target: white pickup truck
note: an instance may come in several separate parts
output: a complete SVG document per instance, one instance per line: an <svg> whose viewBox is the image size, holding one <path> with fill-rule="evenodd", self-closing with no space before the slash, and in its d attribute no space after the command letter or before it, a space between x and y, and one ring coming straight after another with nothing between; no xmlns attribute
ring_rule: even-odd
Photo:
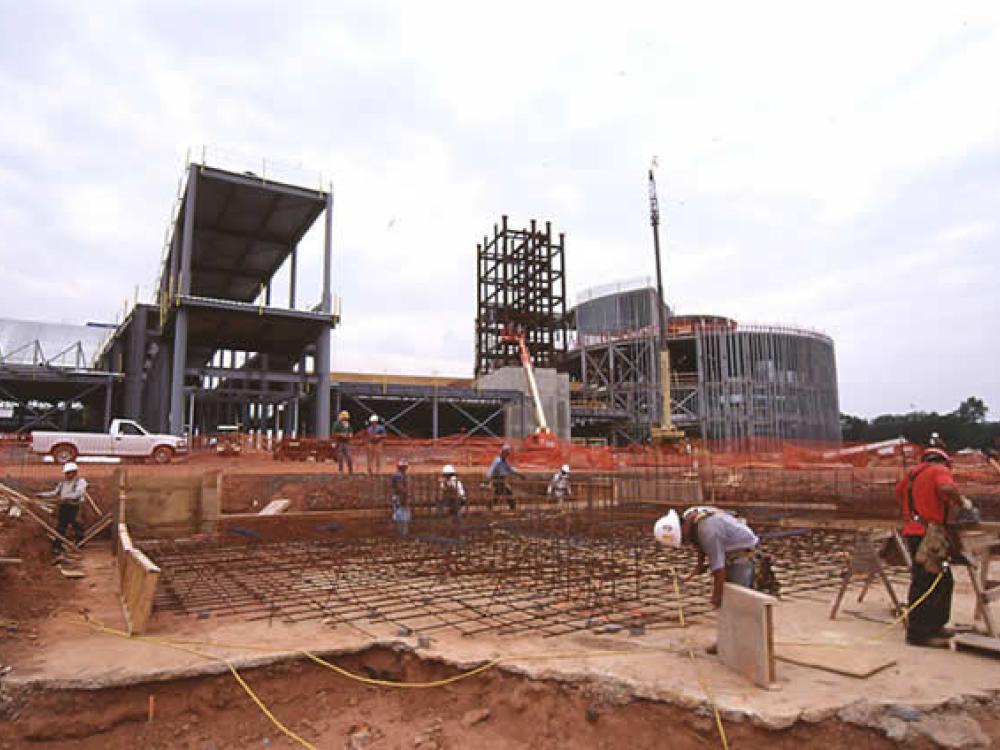
<svg viewBox="0 0 1000 750"><path fill-rule="evenodd" d="M169 463L176 454L188 452L186 439L170 435L149 433L134 420L114 419L108 433L33 432L31 440L32 452L39 454L50 454L55 462L62 463L75 460L79 456L148 457L160 464Z"/></svg>

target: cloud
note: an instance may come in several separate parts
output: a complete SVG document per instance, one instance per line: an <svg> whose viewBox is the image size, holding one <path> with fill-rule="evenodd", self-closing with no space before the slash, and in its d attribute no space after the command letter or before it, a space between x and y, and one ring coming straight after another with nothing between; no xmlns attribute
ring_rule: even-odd
<svg viewBox="0 0 1000 750"><path fill-rule="evenodd" d="M0 259L7 313L39 319L111 319L138 283L151 292L186 150L213 143L257 159L270 156L320 172L336 186L334 284L344 303L344 323L334 342L335 369L398 369L468 375L473 361L475 245L505 213L516 226L537 218L566 233L569 298L585 287L654 273L645 170L658 155L665 279L670 300L680 312L721 313L746 321L775 320L826 329L836 340L844 410L868 414L910 407L945 410L973 393L1000 407L997 314L996 206L1000 195L1000 101L992 94L1000 61L1000 12L993 3L960 3L946 9L904 3L760 6L620 3L613 10L576 4L511 2L501 11L471 4L372 2L270 4L248 3L105 3L99 15L83 5L43 2L9 5L0 33ZM300 253L299 304L318 300L319 235L313 232Z"/></svg>

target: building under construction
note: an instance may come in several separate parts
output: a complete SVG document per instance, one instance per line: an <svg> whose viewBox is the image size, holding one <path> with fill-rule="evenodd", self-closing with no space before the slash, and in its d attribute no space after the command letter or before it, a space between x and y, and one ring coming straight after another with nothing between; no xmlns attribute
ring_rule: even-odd
<svg viewBox="0 0 1000 750"><path fill-rule="evenodd" d="M572 413L574 435L618 442L644 442L662 419L659 320L666 320L670 366L669 383L671 422L689 436L711 441L742 441L762 438L836 441L840 439L839 408L833 340L820 333L783 326L744 325L719 316L671 316L666 307L656 314L658 292L647 281L596 288L583 293L570 315L576 336L564 363L574 383Z"/></svg>
<svg viewBox="0 0 1000 750"><path fill-rule="evenodd" d="M665 399L674 425L691 437L714 441L739 441L752 438L839 440L839 415L833 342L823 334L783 327L748 326L713 316L672 317L650 282L603 287L583 292L574 308L567 310L566 236L544 221L517 226L504 215L477 247L474 378L453 379L330 373L331 334L341 317L331 291L333 196L330 187L293 184L253 173L225 170L204 161L188 166L168 233L154 302L136 305L112 331L97 331L107 342L84 357L80 340L94 341L94 329L79 328L75 348L67 331L42 348L32 324L9 325L0 352L0 398L8 411L7 432L46 426L104 428L112 416L137 419L154 431L193 435L211 433L224 424L265 435L329 435L332 410L349 409L359 429L371 414L379 414L394 435L434 439L451 434L520 438L538 427L538 410L522 371L516 335L522 336L535 368L541 409L557 435L618 444L649 441L652 427L665 423ZM314 224L322 229L319 301L304 301L298 278L299 244ZM666 396L659 331L666 320L670 394Z"/></svg>

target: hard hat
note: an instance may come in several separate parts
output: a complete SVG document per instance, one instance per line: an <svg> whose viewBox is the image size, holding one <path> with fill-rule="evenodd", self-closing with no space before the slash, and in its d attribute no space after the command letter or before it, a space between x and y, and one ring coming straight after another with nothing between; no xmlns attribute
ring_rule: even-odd
<svg viewBox="0 0 1000 750"><path fill-rule="evenodd" d="M569 474L570 472L570 467L568 464L564 464L561 468L560 471L564 474Z"/></svg>
<svg viewBox="0 0 1000 750"><path fill-rule="evenodd" d="M78 471L78 465L74 462L71 461L64 464L62 470L64 474Z"/></svg>
<svg viewBox="0 0 1000 750"><path fill-rule="evenodd" d="M400 467L407 467L408 465L408 460L405 458L401 458L397 460L397 466Z"/></svg>
<svg viewBox="0 0 1000 750"><path fill-rule="evenodd" d="M681 526L680 520L675 510L670 510L666 515L662 517L655 523L653 531L657 541L663 544L675 547L679 547L682 541Z"/></svg>
<svg viewBox="0 0 1000 750"><path fill-rule="evenodd" d="M921 456L921 461L946 463L950 463L950 459L945 451L938 448L928 448Z"/></svg>
<svg viewBox="0 0 1000 750"><path fill-rule="evenodd" d="M456 474L454 466L450 464L445 464L442 469L442 474L447 475L452 475Z"/></svg>
<svg viewBox="0 0 1000 750"><path fill-rule="evenodd" d="M505 443L501 447L501 453L508 453L512 451L512 449L510 445Z"/></svg>
<svg viewBox="0 0 1000 750"><path fill-rule="evenodd" d="M349 419L349 412L345 410L344 410L339 413L338 417L340 420Z"/></svg>
<svg viewBox="0 0 1000 750"><path fill-rule="evenodd" d="M370 416L369 421L371 423L377 423L379 420L379 416L374 414Z"/></svg>

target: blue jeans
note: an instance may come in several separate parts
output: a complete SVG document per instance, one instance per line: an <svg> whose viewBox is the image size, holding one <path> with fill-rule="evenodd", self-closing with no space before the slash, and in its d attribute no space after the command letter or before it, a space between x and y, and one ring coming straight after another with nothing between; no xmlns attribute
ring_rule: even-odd
<svg viewBox="0 0 1000 750"><path fill-rule="evenodd" d="M741 556L731 561L727 561L725 568L725 577L726 581L746 588L753 589L755 566L753 558L748 556Z"/></svg>

